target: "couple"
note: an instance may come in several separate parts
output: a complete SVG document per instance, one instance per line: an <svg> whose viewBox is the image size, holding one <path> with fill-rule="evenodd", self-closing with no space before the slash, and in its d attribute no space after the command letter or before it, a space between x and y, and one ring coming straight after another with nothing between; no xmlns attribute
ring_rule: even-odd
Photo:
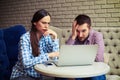
<svg viewBox="0 0 120 80"><path fill-rule="evenodd" d="M20 39L19 46L19 51L18 60L16 64L13 68L11 76L11 80L40 80L42 77L42 75L38 73L34 70L34 65L39 63L43 63L43 62L48 60L50 58L58 57L59 55L59 40L58 40L56 32L52 31L54 30L49 29L49 25L51 20L51 16L46 10L42 9L40 10L39 10L34 14L32 19L31 22L31 30L22 35ZM72 33L67 41L67 44L72 45L81 45L98 44L99 47L97 55L95 61L99 62L103 62L104 60L103 56L104 50L104 45L103 38L102 34L96 31L91 28L91 20L89 16L85 15L78 15L73 22L72 27ZM101 76L92 77L88 78L77 78L74 80L106 80L105 75L101 75ZM57 80L68 80L65 78L54 78ZM71 72L70 74L72 74Z"/></svg>

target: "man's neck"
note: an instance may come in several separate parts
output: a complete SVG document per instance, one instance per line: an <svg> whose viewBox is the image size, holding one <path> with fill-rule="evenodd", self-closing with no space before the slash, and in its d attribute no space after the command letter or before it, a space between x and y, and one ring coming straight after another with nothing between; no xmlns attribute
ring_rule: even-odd
<svg viewBox="0 0 120 80"><path fill-rule="evenodd" d="M77 39L79 43L80 44L84 44L87 39L88 39L89 35L88 36L85 40L82 41L81 42L77 36Z"/></svg>

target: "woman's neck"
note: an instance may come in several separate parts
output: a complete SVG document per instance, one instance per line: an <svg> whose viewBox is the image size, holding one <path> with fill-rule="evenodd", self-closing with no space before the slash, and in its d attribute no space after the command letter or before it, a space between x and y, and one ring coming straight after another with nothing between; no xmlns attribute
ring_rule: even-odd
<svg viewBox="0 0 120 80"><path fill-rule="evenodd" d="M40 32L36 32L37 39L40 40L40 39L42 35L42 33Z"/></svg>

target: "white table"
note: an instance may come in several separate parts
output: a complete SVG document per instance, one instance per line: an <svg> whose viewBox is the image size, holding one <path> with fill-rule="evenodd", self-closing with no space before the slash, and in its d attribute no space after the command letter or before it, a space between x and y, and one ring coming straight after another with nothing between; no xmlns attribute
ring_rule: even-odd
<svg viewBox="0 0 120 80"><path fill-rule="evenodd" d="M81 78L90 77L102 75L107 73L108 71L109 73L110 68L106 63L100 62L94 62L93 65L81 66L73 66L61 67L57 67L57 66L53 64L54 65L49 65L47 66L43 64L38 64L34 66L35 70L41 74L45 75L46 76L56 77L67 78Z"/></svg>

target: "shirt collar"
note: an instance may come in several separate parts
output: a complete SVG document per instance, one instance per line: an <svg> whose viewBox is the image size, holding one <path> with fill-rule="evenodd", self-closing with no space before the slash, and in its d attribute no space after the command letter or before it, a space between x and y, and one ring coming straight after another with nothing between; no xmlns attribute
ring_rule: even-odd
<svg viewBox="0 0 120 80"><path fill-rule="evenodd" d="M90 32L87 39L86 38L85 43L90 43L91 39L92 39L92 35L94 31L91 27Z"/></svg>

